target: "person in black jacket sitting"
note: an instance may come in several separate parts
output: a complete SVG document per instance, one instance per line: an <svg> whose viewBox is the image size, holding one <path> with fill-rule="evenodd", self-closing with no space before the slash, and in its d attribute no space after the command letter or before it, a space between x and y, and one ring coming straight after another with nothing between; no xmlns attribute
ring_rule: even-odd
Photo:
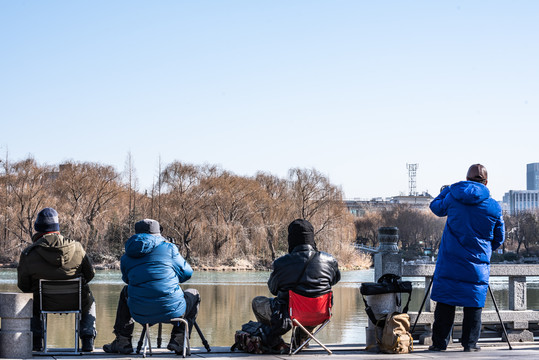
<svg viewBox="0 0 539 360"><path fill-rule="evenodd" d="M314 228L309 221L302 219L296 219L288 227L288 247L289 254L280 257L273 262L273 270L268 281L269 290L277 298L270 298L263 296L257 296L252 301L252 308L258 322L270 326L273 333L282 335L290 329L274 329L278 325L271 321L273 315L276 311L287 312L288 308L288 291L292 290L300 295L308 297L317 297L331 291L332 286L336 284L341 278L337 260L331 255L322 251L318 251L314 239ZM301 344L305 338L296 336L299 342L290 346Z"/></svg>

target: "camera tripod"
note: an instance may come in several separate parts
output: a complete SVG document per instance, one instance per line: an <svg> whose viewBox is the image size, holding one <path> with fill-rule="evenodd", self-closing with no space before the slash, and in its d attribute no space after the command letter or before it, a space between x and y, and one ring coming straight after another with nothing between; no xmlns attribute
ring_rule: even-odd
<svg viewBox="0 0 539 360"><path fill-rule="evenodd" d="M195 320L193 324L197 332L200 337L203 344L208 353L212 351L208 342L205 338L199 326ZM157 348L161 348L162 342L162 323L158 323L157 347ZM143 327L141 336L137 346L137 349L136 353L138 354L143 344L142 340L144 336L146 329L147 328ZM183 330L188 332L188 329Z"/></svg>
<svg viewBox="0 0 539 360"><path fill-rule="evenodd" d="M502 328L508 345L510 350L512 350L512 347L504 324L494 296L492 291L490 285L488 285L488 290L490 294L497 314ZM427 298L429 296L433 281L432 277L429 283L429 284L417 315L413 325L410 332L413 334L414 331L419 318Z"/></svg>

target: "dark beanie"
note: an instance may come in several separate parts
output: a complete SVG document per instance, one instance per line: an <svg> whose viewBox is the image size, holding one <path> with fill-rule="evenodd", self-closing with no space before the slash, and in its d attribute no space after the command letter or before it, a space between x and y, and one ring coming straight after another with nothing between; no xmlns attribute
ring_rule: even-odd
<svg viewBox="0 0 539 360"><path fill-rule="evenodd" d="M141 233L156 234L160 234L160 225L158 221L151 219L143 219L135 224L135 233L137 234Z"/></svg>
<svg viewBox="0 0 539 360"><path fill-rule="evenodd" d="M314 229L312 225L309 221L302 219L295 219L288 227L288 250L290 254L295 247L299 245L308 244L312 246L316 249L316 245L314 239Z"/></svg>
<svg viewBox="0 0 539 360"><path fill-rule="evenodd" d="M37 216L34 225L34 229L38 232L44 233L47 232L59 231L60 229L59 227L58 214L56 210L48 207L40 211Z"/></svg>

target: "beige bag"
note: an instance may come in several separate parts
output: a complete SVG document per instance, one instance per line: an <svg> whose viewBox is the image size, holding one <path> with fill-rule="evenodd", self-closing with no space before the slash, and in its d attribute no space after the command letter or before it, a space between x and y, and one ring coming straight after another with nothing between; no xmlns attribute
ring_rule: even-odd
<svg viewBox="0 0 539 360"><path fill-rule="evenodd" d="M413 352L413 339L411 333L409 332L410 326L409 314L405 313L394 312L386 317L381 339L376 338L380 349L383 353L403 354Z"/></svg>

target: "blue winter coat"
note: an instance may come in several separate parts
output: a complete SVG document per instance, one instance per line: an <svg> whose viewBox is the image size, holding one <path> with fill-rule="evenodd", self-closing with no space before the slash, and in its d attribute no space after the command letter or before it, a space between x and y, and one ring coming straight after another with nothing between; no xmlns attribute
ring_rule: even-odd
<svg viewBox="0 0 539 360"><path fill-rule="evenodd" d="M128 284L128 304L132 317L139 323L151 323L166 322L173 318L181 316L185 313L186 306L183 292L179 284L186 281L191 277L193 270L179 253L175 245L166 241L162 236L143 233L134 235L125 243L125 253L121 259L122 280Z"/></svg>
<svg viewBox="0 0 539 360"><path fill-rule="evenodd" d="M504 224L500 205L490 197L490 193L487 187L481 183L470 181L463 181L452 185L444 190L431 202L430 207L433 213L440 217L447 216L447 219L440 246L434 275L431 299L450 305L470 307L484 307L488 288L490 272L490 260L492 251L496 249L503 243L505 235Z"/></svg>

